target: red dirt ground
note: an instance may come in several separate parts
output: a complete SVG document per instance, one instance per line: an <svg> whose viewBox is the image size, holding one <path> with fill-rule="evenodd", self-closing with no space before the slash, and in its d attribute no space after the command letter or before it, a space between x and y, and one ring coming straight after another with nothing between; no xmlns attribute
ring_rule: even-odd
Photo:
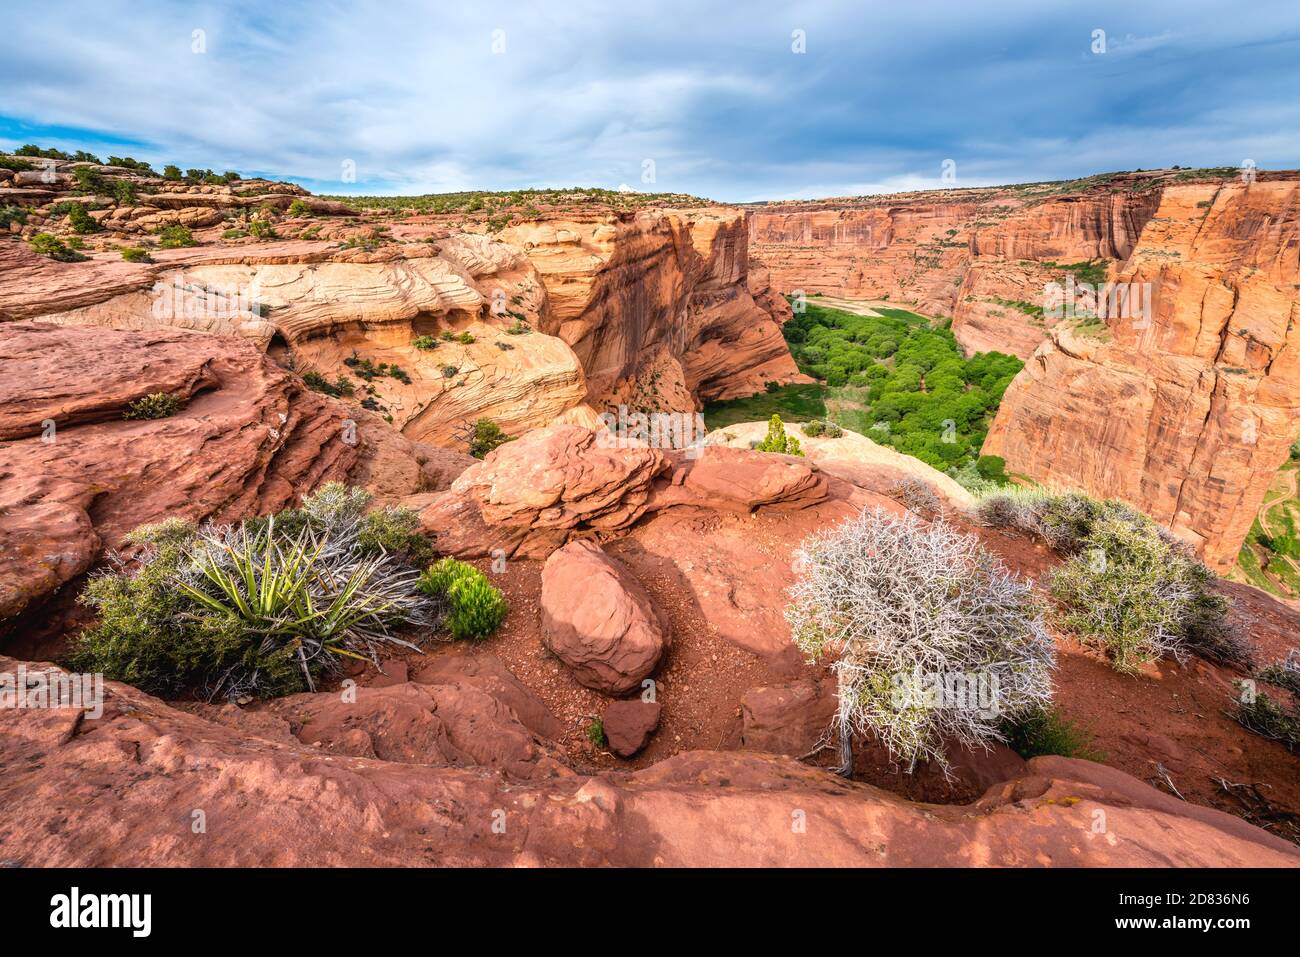
<svg viewBox="0 0 1300 957"><path fill-rule="evenodd" d="M1234 813L1300 843L1300 756L1245 730L1227 715L1235 696L1233 680L1242 676L1198 659L1161 661L1132 676L1115 672L1098 652L1058 634L1057 706L1062 714L1090 735L1104 762L1189 801ZM739 744L741 695L751 687L791 680L790 664L757 656L722 638L705 617L675 560L654 553L633 536L605 547L632 568L672 623L673 645L655 677L663 710L661 725L647 749L629 762L590 745L585 731L609 699L578 684L564 666L542 646L539 606L541 562L512 560L501 574L492 574L486 562L477 563L508 596L512 610L500 631L485 642L483 649L498 656L521 681L539 695L564 726L561 744L577 769L642 768L684 750L736 748ZM1277 660L1300 640L1300 616L1252 588L1227 584L1225 591L1238 603L1235 617L1245 622L1261 665ZM861 749L855 776L911 798L936 802L971 801L981 792L968 782L946 782L930 768L909 776L868 746ZM967 526L1016 573L1036 579L1058 561L1049 549L1021 534ZM739 522L753 551L785 565L799 538L791 538L790 515L769 520L722 517L723 532ZM812 760L828 766L835 756L827 751ZM429 654L450 653L452 646L434 646ZM824 666L803 666L805 674L825 671ZM772 593L771 601L779 606L784 596Z"/></svg>

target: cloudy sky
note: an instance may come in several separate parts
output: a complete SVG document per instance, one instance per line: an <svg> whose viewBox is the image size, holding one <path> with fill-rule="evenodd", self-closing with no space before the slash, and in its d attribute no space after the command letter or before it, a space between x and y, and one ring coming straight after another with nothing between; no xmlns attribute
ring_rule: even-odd
<svg viewBox="0 0 1300 957"><path fill-rule="evenodd" d="M957 186L1058 179L1112 170L1174 165L1296 168L1300 158L1300 1L1060 2L1056 0L927 0L806 3L539 0L505 3L296 0L208 3L43 0L8 18L0 34L0 149L26 142L288 178L324 193L400 193L581 185L692 193L727 201L857 194L941 186L945 159L953 161Z"/></svg>

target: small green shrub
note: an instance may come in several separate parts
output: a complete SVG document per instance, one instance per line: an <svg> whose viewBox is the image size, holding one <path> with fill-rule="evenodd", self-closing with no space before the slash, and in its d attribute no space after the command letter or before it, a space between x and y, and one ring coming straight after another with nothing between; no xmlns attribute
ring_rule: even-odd
<svg viewBox="0 0 1300 957"><path fill-rule="evenodd" d="M167 249L197 246L199 244L195 241L189 228L179 224L161 228L158 233L160 247Z"/></svg>
<svg viewBox="0 0 1300 957"><path fill-rule="evenodd" d="M586 727L586 736L589 742L595 747L599 749L605 749L607 746L607 739L602 718L597 717Z"/></svg>
<svg viewBox="0 0 1300 957"><path fill-rule="evenodd" d="M1300 701L1300 652L1293 648L1286 659L1262 668L1256 673L1256 677L1261 680L1285 689L1295 696Z"/></svg>
<svg viewBox="0 0 1300 957"><path fill-rule="evenodd" d="M476 341L474 336L467 331L461 333L456 340L465 345L472 344Z"/></svg>
<svg viewBox="0 0 1300 957"><path fill-rule="evenodd" d="M404 384L410 385L412 381L408 373L401 367L395 364L390 364L388 368L388 374L394 379Z"/></svg>
<svg viewBox="0 0 1300 957"><path fill-rule="evenodd" d="M60 262L76 262L85 261L87 257L70 248L61 240L49 233L42 232L35 235L30 242L30 246L34 252L43 255Z"/></svg>
<svg viewBox="0 0 1300 957"><path fill-rule="evenodd" d="M825 425L823 421L818 419L814 419L804 423L802 428L805 435L809 437L819 437L825 432Z"/></svg>
<svg viewBox="0 0 1300 957"><path fill-rule="evenodd" d="M153 262L152 258L146 249L138 247L122 247L119 251L123 260L128 262L141 263L148 263Z"/></svg>
<svg viewBox="0 0 1300 957"><path fill-rule="evenodd" d="M130 403L127 410L123 415L124 420L149 420L165 418L173 415L180 409L182 404L180 398L168 393L154 393L142 397Z"/></svg>
<svg viewBox="0 0 1300 957"><path fill-rule="evenodd" d="M532 331L531 326L526 322L522 320L517 320L514 324L506 330L509 335L525 335Z"/></svg>
<svg viewBox="0 0 1300 957"><path fill-rule="evenodd" d="M416 646L392 634L395 626L435 627L441 605L416 589L417 572L401 559L421 544L406 537L412 516L398 509L362 516L370 497L364 490L329 482L295 509L244 522L233 528L202 527L174 519L134 531L125 541L137 550L134 572L119 558L110 572L92 577L80 600L99 611L99 623L79 635L72 652L74 666L133 684L155 695L193 692L207 699L267 696L312 689L321 673L337 673L344 657L378 661L378 645Z"/></svg>
<svg viewBox="0 0 1300 957"><path fill-rule="evenodd" d="M89 213L85 205L81 203L76 203L68 210L68 222L73 231L79 234L87 234L101 231L102 227Z"/></svg>
<svg viewBox="0 0 1300 957"><path fill-rule="evenodd" d="M430 351L438 347L438 340L432 336L428 335L421 335L414 338L412 343L415 348L422 351Z"/></svg>
<svg viewBox="0 0 1300 957"><path fill-rule="evenodd" d="M395 554L413 567L423 567L434 559L434 551L428 539L420 530L419 514L410 508L388 506L368 513L362 518L358 532L358 545L364 554Z"/></svg>
<svg viewBox="0 0 1300 957"><path fill-rule="evenodd" d="M800 444L797 438L786 434L783 422L778 414L773 414L770 420L767 436L754 447L759 451L786 454L796 456L803 456Z"/></svg>
<svg viewBox="0 0 1300 957"><path fill-rule="evenodd" d="M73 172L77 190L86 193L108 196L112 195L112 187L107 179L98 171L88 167L77 167Z"/></svg>
<svg viewBox="0 0 1300 957"><path fill-rule="evenodd" d="M1048 579L1050 590L1060 603L1060 622L1084 639L1105 649L1117 670L1130 672L1167 652L1179 656L1188 651L1229 667L1248 670L1252 661L1249 647L1229 623L1227 601L1212 590L1215 575L1146 515L1119 501L1097 501L1081 494L1016 489L988 495L978 505L978 515L985 525L1014 528L1043 538L1067 559Z"/></svg>
<svg viewBox="0 0 1300 957"><path fill-rule="evenodd" d="M449 365L442 367L441 372L444 378L452 378L456 376L459 371L458 367L452 365Z"/></svg>
<svg viewBox="0 0 1300 957"><path fill-rule="evenodd" d="M484 640L500 625L508 610L508 604L501 592L492 586L481 572L472 566L452 558L445 558L430 566L421 576L417 587L427 595L447 600L449 608L445 623L454 639Z"/></svg>
<svg viewBox="0 0 1300 957"><path fill-rule="evenodd" d="M113 198L119 205L128 206L132 206L136 204L138 200L135 184L129 180L123 179L115 180L112 187Z"/></svg>
<svg viewBox="0 0 1300 957"><path fill-rule="evenodd" d="M300 199L295 199L289 206L287 211L289 216L296 217L306 217L312 215L312 209L306 202Z"/></svg>
<svg viewBox="0 0 1300 957"><path fill-rule="evenodd" d="M511 440L495 422L486 418L481 418L474 423L469 441L469 454L476 458L482 459L490 452Z"/></svg>
<svg viewBox="0 0 1300 957"><path fill-rule="evenodd" d="M228 240L243 238L249 235L245 229L235 227L233 228L229 228L223 231L222 238Z"/></svg>
<svg viewBox="0 0 1300 957"><path fill-rule="evenodd" d="M353 395L355 390L353 383L346 376L340 375L332 383L322 374L314 370L308 370L302 374L303 381L311 390L335 397L349 397Z"/></svg>
<svg viewBox="0 0 1300 957"><path fill-rule="evenodd" d="M1092 736L1072 722L1062 716L1056 706L1046 706L1022 716L1016 720L1003 723L1003 730L1008 746L1026 760L1037 756L1052 755L1081 758L1094 761L1104 761L1105 755L1092 747Z"/></svg>
<svg viewBox="0 0 1300 957"><path fill-rule="evenodd" d="M456 340L456 334L449 330L444 330L439 334L439 338L443 341L451 342Z"/></svg>
<svg viewBox="0 0 1300 957"><path fill-rule="evenodd" d="M1285 707L1260 690L1250 695L1238 681L1239 696L1231 716L1242 726L1263 737L1283 743L1288 749L1293 751L1300 747L1300 713L1294 708Z"/></svg>
<svg viewBox="0 0 1300 957"><path fill-rule="evenodd" d="M263 219L254 219L249 223L248 230L249 235L260 241L270 240L278 237L273 224L269 220Z"/></svg>
<svg viewBox="0 0 1300 957"><path fill-rule="evenodd" d="M0 207L0 229L8 230L10 224L16 222L21 226L26 223L28 216L28 210L22 207L9 205Z"/></svg>

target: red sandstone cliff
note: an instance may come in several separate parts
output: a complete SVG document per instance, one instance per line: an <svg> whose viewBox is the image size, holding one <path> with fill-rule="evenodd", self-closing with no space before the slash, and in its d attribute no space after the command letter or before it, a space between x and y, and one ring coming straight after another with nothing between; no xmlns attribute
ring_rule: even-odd
<svg viewBox="0 0 1300 957"><path fill-rule="evenodd" d="M1270 480L1300 429L1296 318L1300 307L1299 238L1296 173L1262 173L1253 185L1219 171L1158 171L1097 177L1079 183L935 192L763 207L752 214L751 248L768 263L777 289L896 300L930 314L952 317L954 334L968 351L1000 350L1029 360L1008 391L983 451L1005 457L1010 472L1132 502L1195 544L1208 562L1221 569L1232 564ZM1043 316L1045 284L1066 281L1066 266L1093 261L1113 282L1150 284L1153 317L1147 329L1115 317L1104 323Z"/></svg>
<svg viewBox="0 0 1300 957"><path fill-rule="evenodd" d="M1121 283L1152 284L1152 320L1111 318L1102 341L1084 339L1064 327L1043 344L1008 390L984 450L1006 458L1008 470L1130 501L1197 545L1206 560L1220 569L1232 565L1272 478L1300 427L1300 180L1178 186L1163 190L1160 204L1116 278Z"/></svg>

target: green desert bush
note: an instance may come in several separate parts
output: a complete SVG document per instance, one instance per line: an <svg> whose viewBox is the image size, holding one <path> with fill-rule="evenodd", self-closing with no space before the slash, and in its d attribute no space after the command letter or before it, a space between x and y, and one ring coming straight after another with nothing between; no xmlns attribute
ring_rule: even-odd
<svg viewBox="0 0 1300 957"><path fill-rule="evenodd" d="M287 211L289 216L296 217L304 217L312 215L312 209L306 202L300 199L296 199L290 203Z"/></svg>
<svg viewBox="0 0 1300 957"><path fill-rule="evenodd" d="M766 437L756 445L755 449L759 451L801 456L803 453L798 439L786 433L783 422L778 414L773 414L769 421L769 428Z"/></svg>
<svg viewBox="0 0 1300 957"><path fill-rule="evenodd" d="M586 736L589 742L595 747L599 749L603 749L607 747L607 739L602 719L599 716L590 722L586 729Z"/></svg>
<svg viewBox="0 0 1300 957"><path fill-rule="evenodd" d="M98 610L100 621L77 639L71 658L75 665L159 694L195 693L207 699L274 695L314 688L322 674L337 673L345 657L378 662L382 645L416 647L393 633L396 628L436 625L442 604L416 589L417 571L399 557L363 540L363 533L393 541L399 535L390 514L369 525L361 515L369 495L331 482L296 509L229 527L194 525L175 520L135 530L126 542L139 550L134 568L116 556L108 573L94 576L80 600Z"/></svg>
<svg viewBox="0 0 1300 957"><path fill-rule="evenodd" d="M272 222L265 219L253 219L248 226L248 233L254 238L260 241L271 240L279 237Z"/></svg>
<svg viewBox="0 0 1300 957"><path fill-rule="evenodd" d="M1231 715L1241 725L1256 734L1283 743L1288 749L1293 751L1300 747L1300 712L1294 707L1286 707L1262 691L1248 693L1245 686L1238 682L1238 699Z"/></svg>
<svg viewBox="0 0 1300 957"><path fill-rule="evenodd" d="M809 437L820 437L825 431L825 423L819 419L813 419L803 424L802 428L805 435Z"/></svg>
<svg viewBox="0 0 1300 957"><path fill-rule="evenodd" d="M30 240L30 245L33 251L39 254L61 262L74 262L85 261L88 257L78 252L50 233L42 232L37 234Z"/></svg>
<svg viewBox="0 0 1300 957"><path fill-rule="evenodd" d="M786 613L796 645L813 660L829 655L837 678L839 707L833 726L841 745L841 771L851 767L851 743L855 734L871 735L911 770L920 760L933 760L947 770L946 748L950 743L974 748L1005 737L1002 724L1033 713L1050 702L1055 650L1031 587L1013 576L971 536L962 535L941 521L927 524L910 515L899 517L878 509L810 537L797 551L798 574Z"/></svg>
<svg viewBox="0 0 1300 957"><path fill-rule="evenodd" d="M1060 607L1060 622L1084 640L1104 648L1117 670L1129 672L1167 653L1180 657L1189 652L1221 664L1244 669L1250 666L1249 648L1228 622L1226 600L1212 590L1214 574L1150 518L1122 502L1094 500L1080 493L1016 489L996 493L981 499L977 511L984 525L1015 528L1041 537L1066 559L1046 580Z"/></svg>
<svg viewBox="0 0 1300 957"><path fill-rule="evenodd" d="M141 263L149 263L153 261L149 253L146 249L139 247L121 247L119 251L123 260L128 262Z"/></svg>
<svg viewBox="0 0 1300 957"><path fill-rule="evenodd" d="M445 600L448 607L446 623L453 639L484 640L500 625L508 610L508 604L501 592L492 586L481 572L472 566L452 558L444 558L429 567L421 576L418 586L425 594Z"/></svg>
<svg viewBox="0 0 1300 957"><path fill-rule="evenodd" d="M174 415L181 407L182 403L179 397L168 393L159 392L144 396L130 403L127 410L123 415L124 420L149 420L165 418Z"/></svg>
<svg viewBox="0 0 1300 957"><path fill-rule="evenodd" d="M469 452L473 457L482 459L490 452L511 440L496 422L486 418L481 418L474 423L469 439Z"/></svg>
<svg viewBox="0 0 1300 957"><path fill-rule="evenodd" d="M162 248L167 249L197 246L199 244L195 241L189 228L182 225L173 225L161 228L158 233L158 245Z"/></svg>
<svg viewBox="0 0 1300 957"><path fill-rule="evenodd" d="M430 335L419 335L414 338L412 343L415 348L422 351L430 351L437 348L439 343L437 339Z"/></svg>
<svg viewBox="0 0 1300 957"><path fill-rule="evenodd" d="M101 231L102 227L89 213L85 205L81 203L75 203L69 209L67 219L70 226L76 234L87 234Z"/></svg>
<svg viewBox="0 0 1300 957"><path fill-rule="evenodd" d="M407 563L417 568L426 565L435 558L433 548L429 540L420 530L419 514L414 510L403 507L388 506L368 513L361 519L357 537L358 547L366 554L398 555Z"/></svg>
<svg viewBox="0 0 1300 957"><path fill-rule="evenodd" d="M354 394L355 388L351 380L340 374L334 382L330 382L326 376L314 370L309 370L302 373L302 378L305 384L312 390L334 397L348 397Z"/></svg>
<svg viewBox="0 0 1300 957"><path fill-rule="evenodd" d="M1030 712L1013 721L1004 722L1002 729L1009 747L1027 760L1034 757L1049 755L1082 758L1095 761L1104 760L1105 755L1093 748L1091 735L1061 714L1055 706L1048 706Z"/></svg>

